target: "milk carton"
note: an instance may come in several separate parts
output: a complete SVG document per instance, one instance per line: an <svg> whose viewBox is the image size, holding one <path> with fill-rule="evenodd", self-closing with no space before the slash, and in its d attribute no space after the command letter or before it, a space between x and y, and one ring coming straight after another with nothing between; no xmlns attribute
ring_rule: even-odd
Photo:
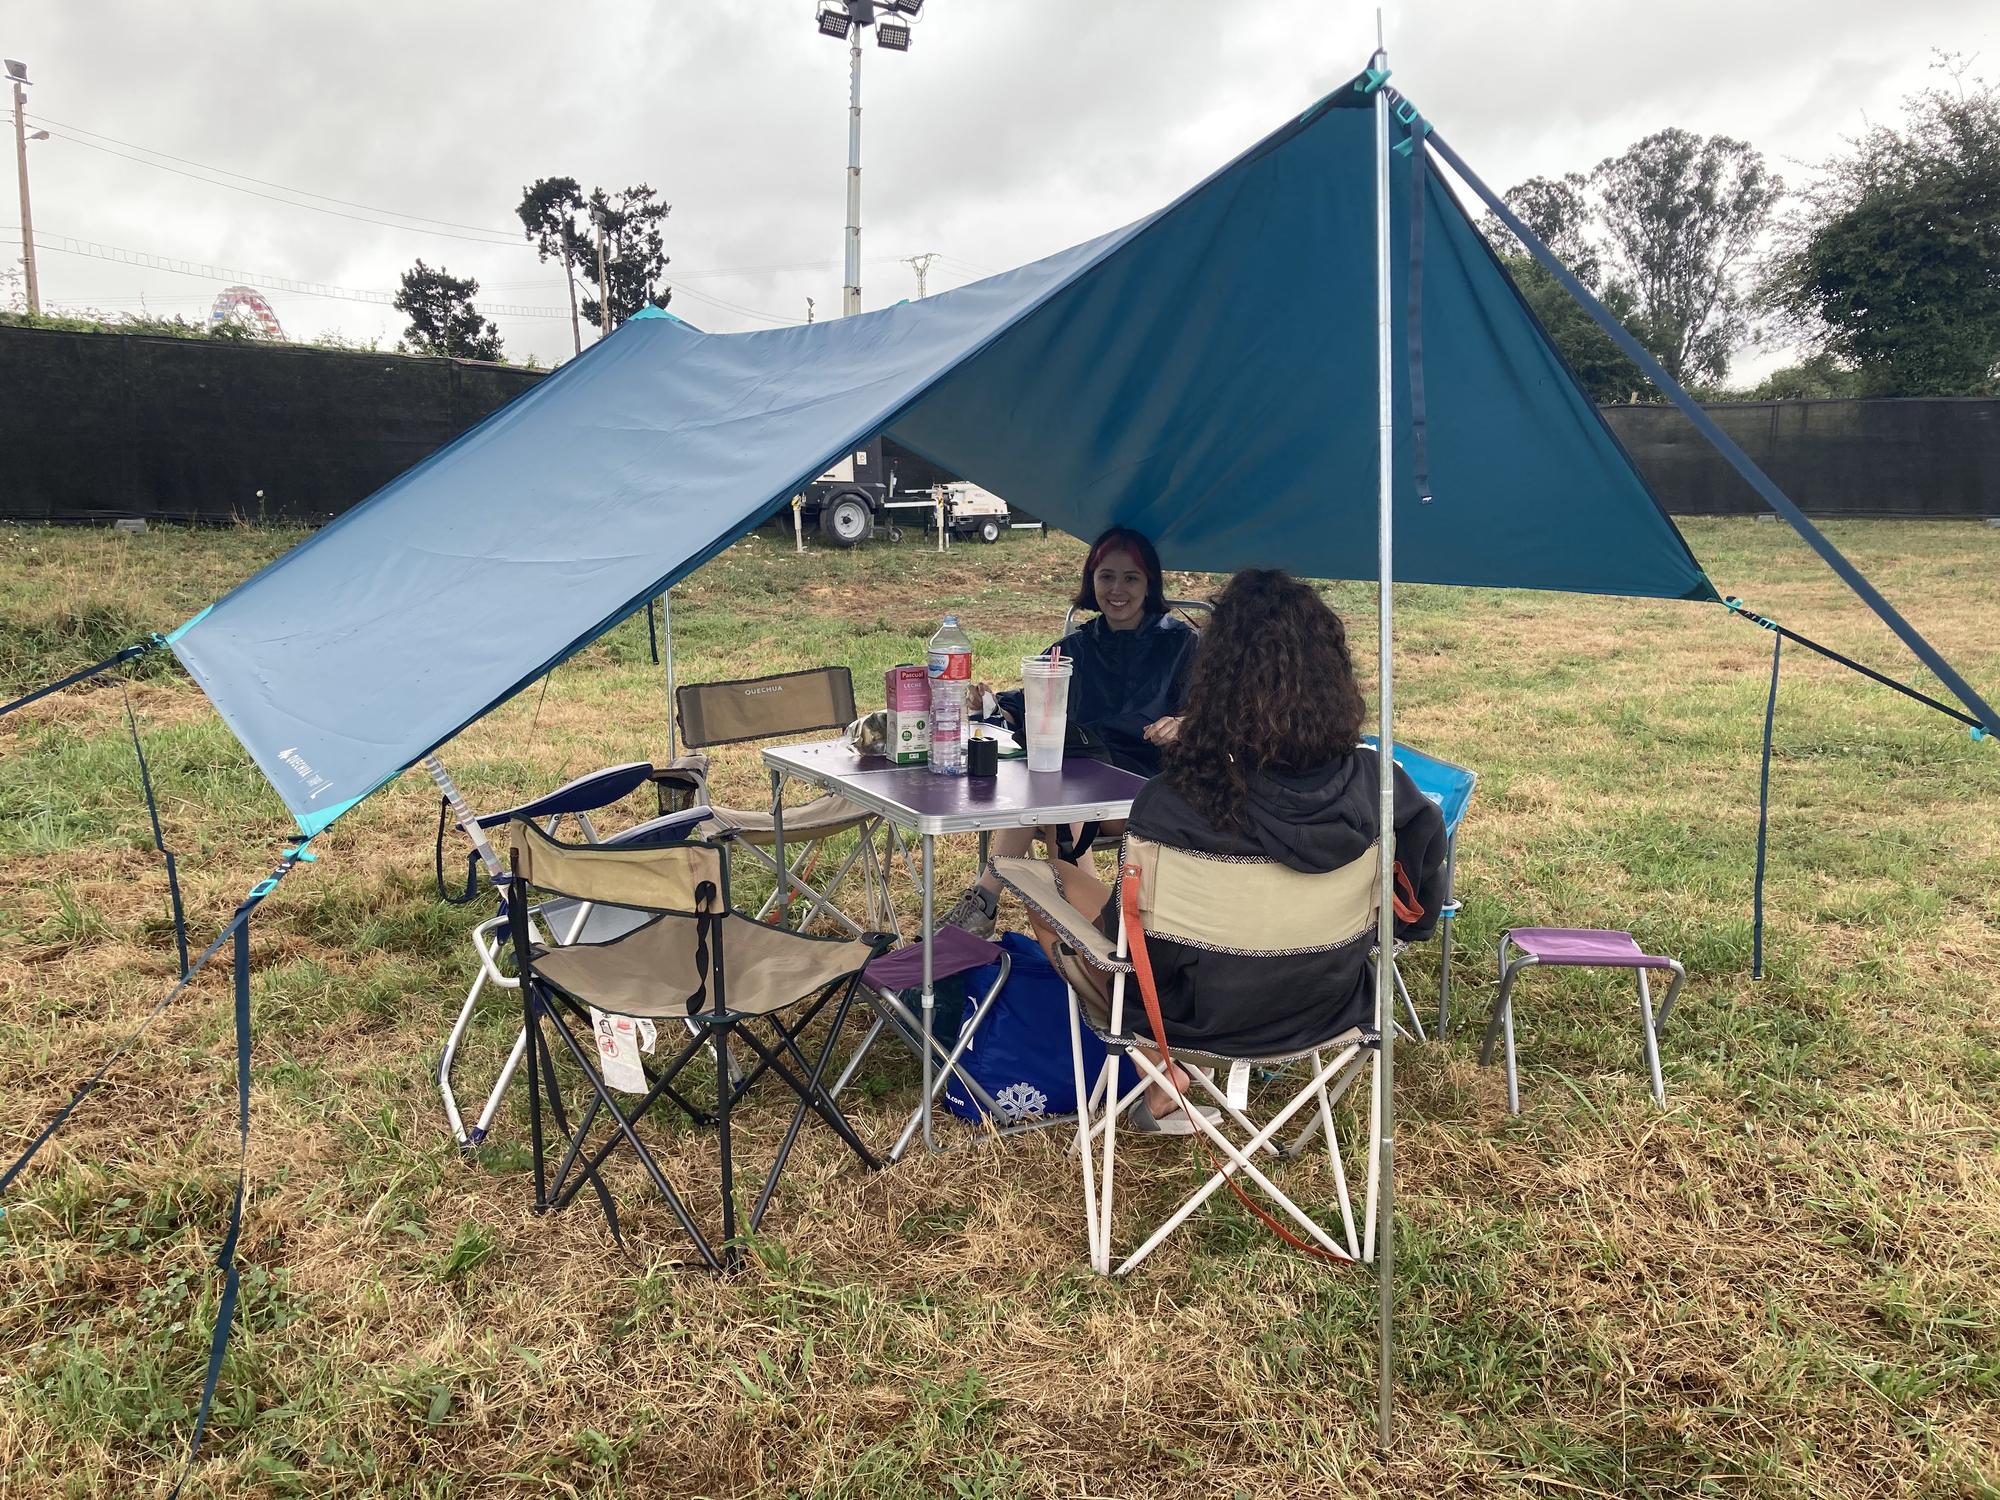
<svg viewBox="0 0 2000 1500"><path fill-rule="evenodd" d="M927 667L922 664L892 666L885 674L887 705L885 740L887 756L897 764L921 764L928 760L931 744L930 717L930 686Z"/></svg>

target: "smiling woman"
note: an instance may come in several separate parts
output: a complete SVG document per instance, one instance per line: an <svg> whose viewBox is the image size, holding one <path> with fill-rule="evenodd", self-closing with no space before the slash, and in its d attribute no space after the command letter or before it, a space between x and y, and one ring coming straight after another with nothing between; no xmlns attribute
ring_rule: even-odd
<svg viewBox="0 0 2000 1500"><path fill-rule="evenodd" d="M1162 748L1176 737L1199 636L1189 625L1167 612L1160 561L1151 539L1135 530L1114 526L1097 537L1088 553L1073 607L1096 611L1098 615L1051 647L1074 665L1069 688L1068 719L1073 749L1080 738L1088 752L1150 779L1160 773ZM942 920L986 936L996 921L999 884L989 867ZM1022 855L1032 847L1037 831L1024 829L1001 832L991 841L994 856ZM1082 857L1091 845L1088 833L1060 838L1054 830L1040 830L1043 840L1067 858ZM998 693L999 710L1017 727L1024 716L1020 690ZM974 696L985 697L984 684Z"/></svg>

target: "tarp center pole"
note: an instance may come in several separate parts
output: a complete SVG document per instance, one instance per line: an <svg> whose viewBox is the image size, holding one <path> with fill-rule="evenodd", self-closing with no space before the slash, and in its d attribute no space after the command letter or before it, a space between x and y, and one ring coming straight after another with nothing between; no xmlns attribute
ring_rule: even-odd
<svg viewBox="0 0 2000 1500"><path fill-rule="evenodd" d="M421 763L438 787L450 807L457 824L469 837L493 881L498 884L508 880L508 873L478 821L478 816L465 800L443 764L433 753L424 757Z"/></svg>
<svg viewBox="0 0 2000 1500"><path fill-rule="evenodd" d="M1378 1440L1385 1452L1392 1441L1394 1352L1394 1103L1393 1096L1395 1027L1394 940L1395 784L1392 645L1393 635L1393 318L1390 278L1389 96L1378 80L1375 90L1376 246L1378 344L1378 675L1379 679L1378 806L1379 887L1376 979L1376 1022L1379 1033L1380 1107L1378 1140L1381 1210L1377 1255L1379 1341ZM1372 69L1386 78L1386 52L1378 50Z"/></svg>

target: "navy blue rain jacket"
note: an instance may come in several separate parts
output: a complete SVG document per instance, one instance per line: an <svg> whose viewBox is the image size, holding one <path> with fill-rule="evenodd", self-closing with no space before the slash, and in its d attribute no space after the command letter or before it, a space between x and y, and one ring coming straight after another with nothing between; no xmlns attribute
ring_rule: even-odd
<svg viewBox="0 0 2000 1500"><path fill-rule="evenodd" d="M1199 635L1192 627L1173 615L1150 615L1133 631L1114 631L1098 615L1057 643L1064 657L1074 661L1067 709L1073 732L1078 725L1095 733L1108 747L1113 764L1148 778L1161 773L1161 751L1143 738L1143 730L1158 719L1182 714ZM1022 723L1024 695L1017 689L995 695L999 706L1013 724Z"/></svg>

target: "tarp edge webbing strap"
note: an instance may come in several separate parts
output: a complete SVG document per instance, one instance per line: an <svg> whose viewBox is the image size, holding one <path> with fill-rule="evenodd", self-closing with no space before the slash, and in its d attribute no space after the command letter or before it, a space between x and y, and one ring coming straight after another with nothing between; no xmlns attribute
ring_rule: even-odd
<svg viewBox="0 0 2000 1500"><path fill-rule="evenodd" d="M169 1500L179 1496L191 1474L201 1446L231 1335L240 1291L240 1267L237 1257L246 1192L249 1130L251 1031L249 979L250 967L250 925L247 915L234 934L234 1014L239 1140L239 1171L228 1228L217 1256L217 1266L224 1274L224 1285L217 1306L205 1375L187 1458Z"/></svg>
<svg viewBox="0 0 2000 1500"><path fill-rule="evenodd" d="M1428 137L1441 156L1631 360L1693 424L1697 430L1746 482L1808 542L1827 564L1967 707L1978 715L1986 731L2000 734L2000 716L1956 671L1706 413L1643 346L1606 309L1439 135Z"/></svg>
<svg viewBox="0 0 2000 1500"><path fill-rule="evenodd" d="M157 638L129 645L103 661L53 682L0 706L0 718L73 685L80 683L144 654L161 643Z"/></svg>
<svg viewBox="0 0 2000 1500"><path fill-rule="evenodd" d="M1407 325L1406 340L1414 478L1418 502L1427 503L1432 499L1428 458L1427 401L1423 354L1422 296L1425 238L1426 155L1421 120L1411 122L1410 148L1411 166Z"/></svg>
<svg viewBox="0 0 2000 1500"><path fill-rule="evenodd" d="M1783 635L1774 636L1770 686L1764 723L1760 777L1759 813L1753 888L1752 980L1760 980L1763 976L1764 897L1767 856L1770 780L1775 710L1778 691Z"/></svg>
<svg viewBox="0 0 2000 1500"><path fill-rule="evenodd" d="M120 686L156 848L164 860L168 881L180 976L186 978L189 972L187 934L183 899L178 879L176 855L165 846L157 804L127 685L121 681Z"/></svg>

